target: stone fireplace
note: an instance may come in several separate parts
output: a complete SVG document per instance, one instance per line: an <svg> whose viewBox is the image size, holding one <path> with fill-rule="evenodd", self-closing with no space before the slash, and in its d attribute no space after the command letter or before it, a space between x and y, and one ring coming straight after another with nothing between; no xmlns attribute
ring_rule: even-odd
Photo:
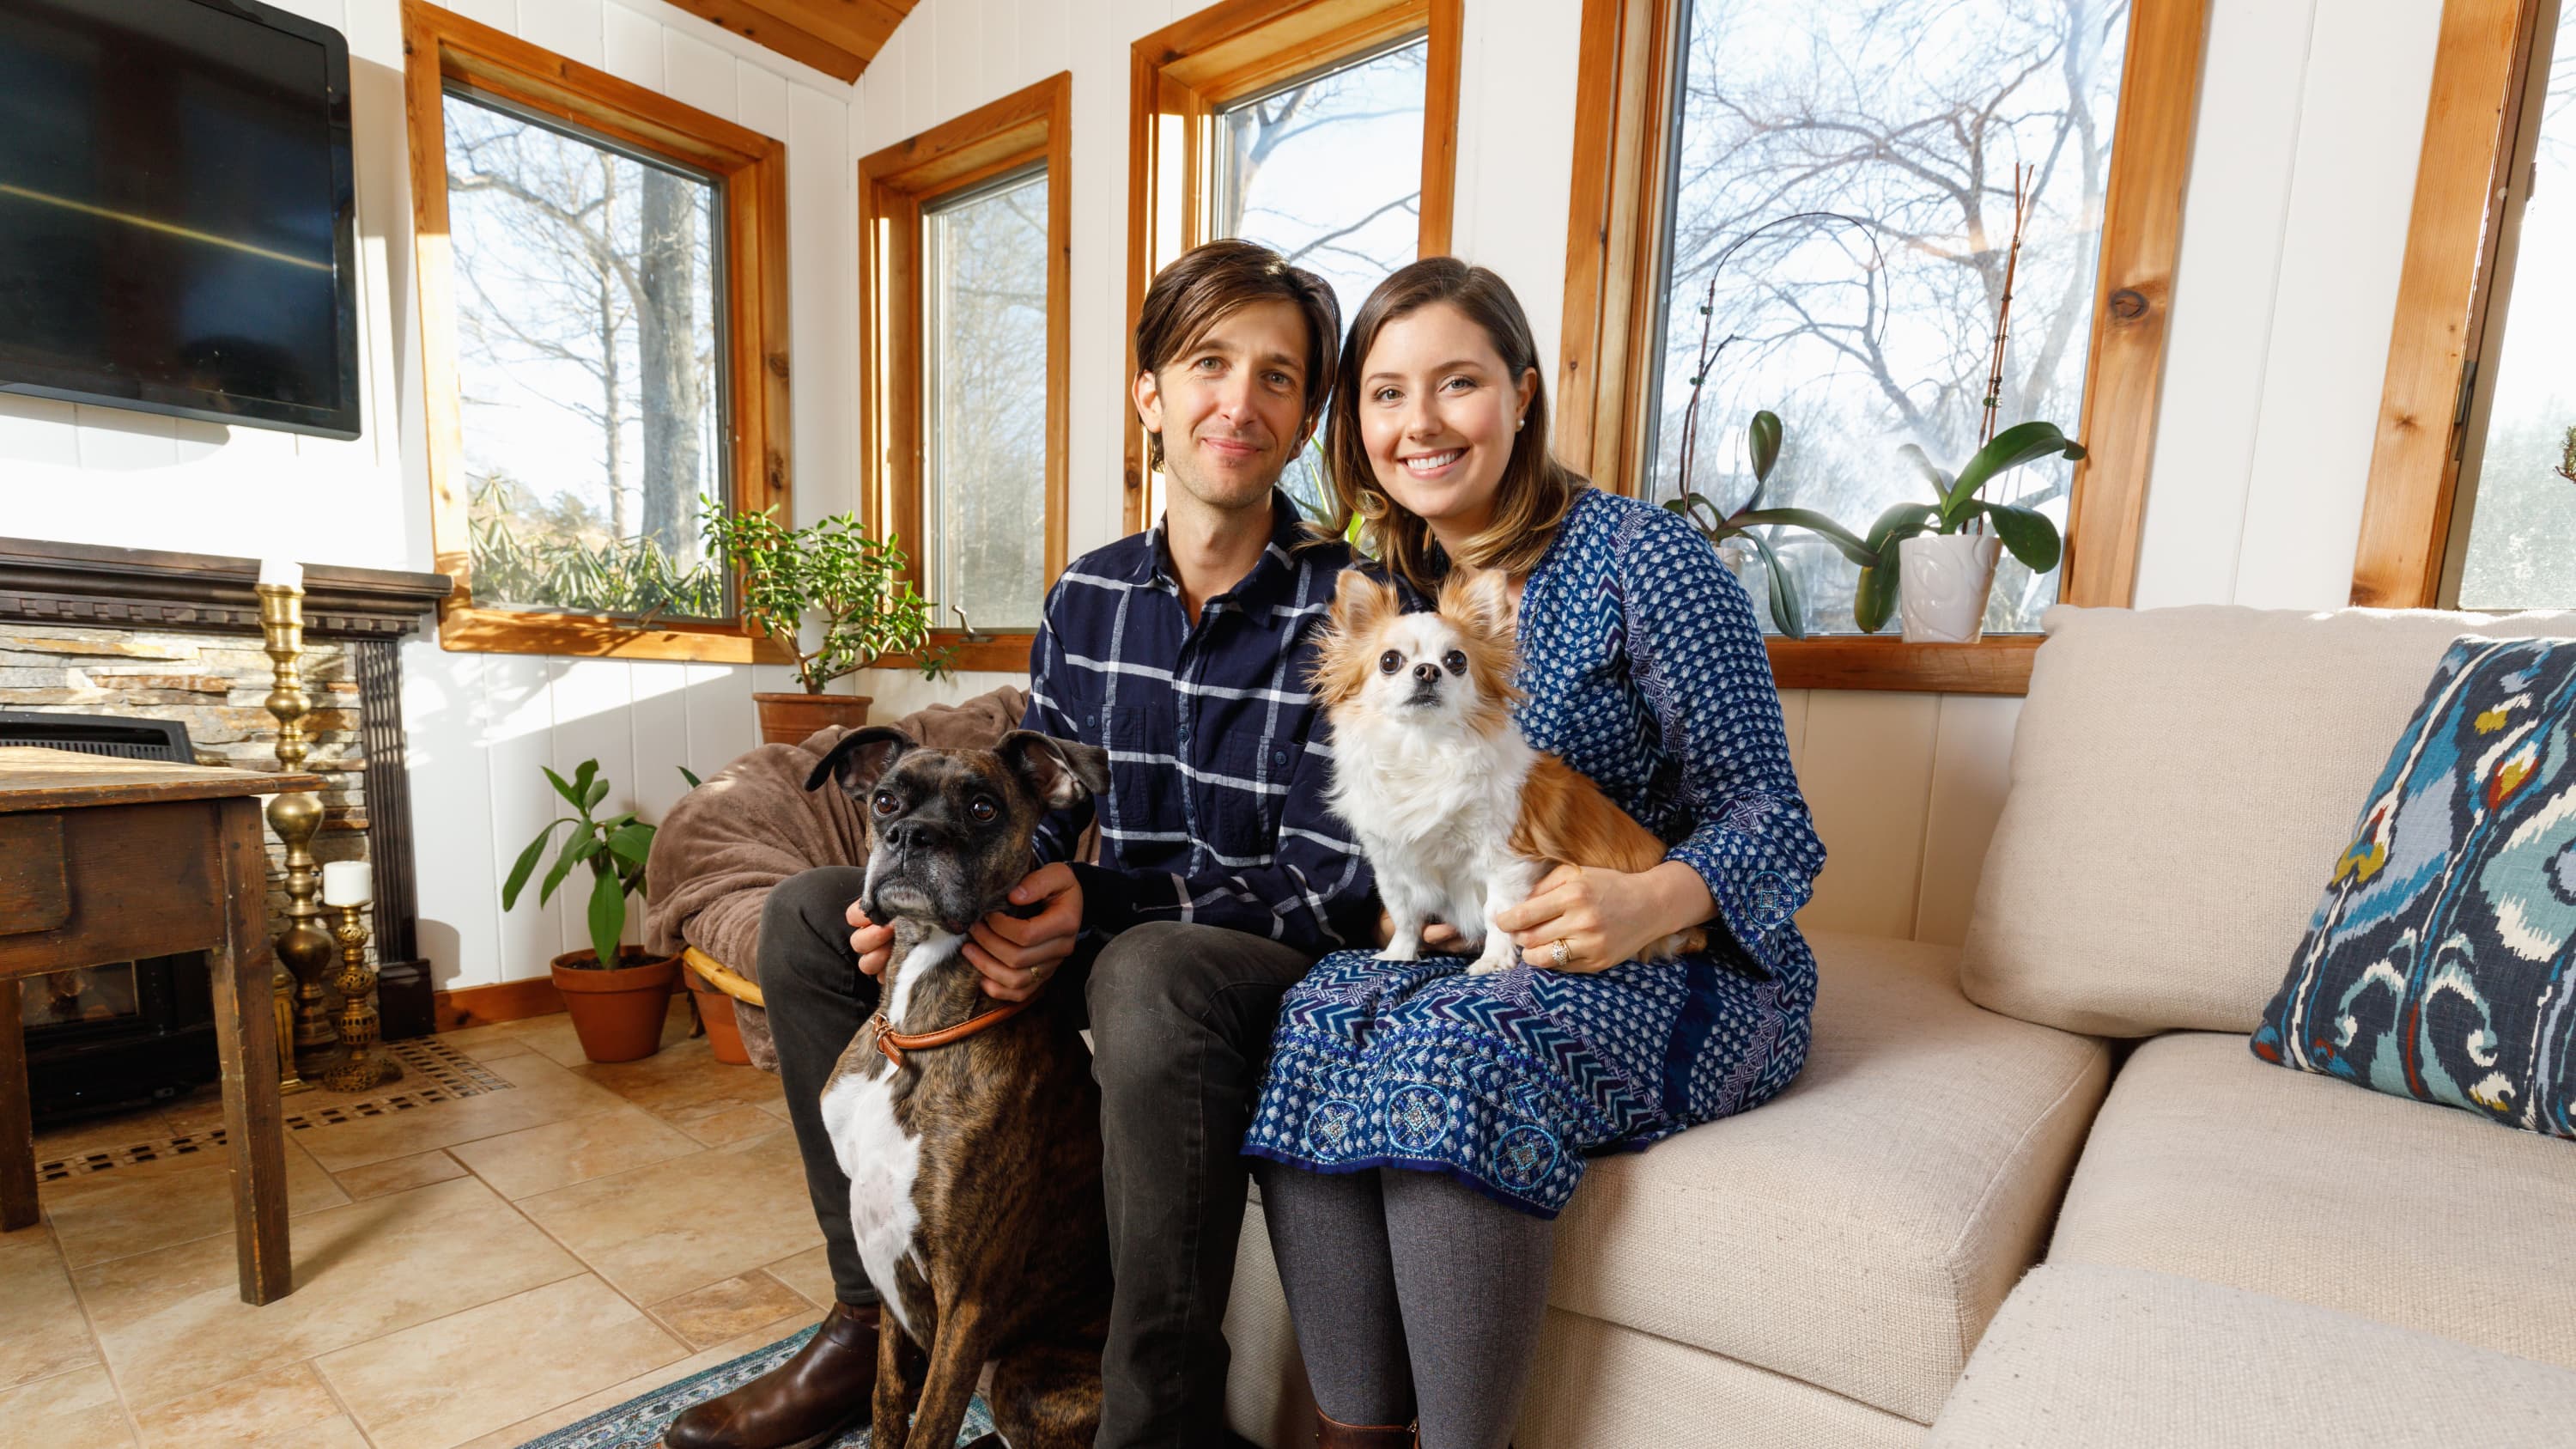
<svg viewBox="0 0 2576 1449"><path fill-rule="evenodd" d="M257 560L0 538L0 711L49 716L100 716L175 721L185 726L197 763L275 772L276 721L263 706L274 677L258 621ZM312 844L317 861L371 859L377 880L370 949L380 968L380 1007L387 1039L427 1033L432 1027L430 967L419 957L409 789L400 698L399 644L453 587L445 575L307 565L302 674L312 709L305 719L312 748L303 768L324 778L325 819ZM270 836L271 919L283 908L283 845Z"/></svg>

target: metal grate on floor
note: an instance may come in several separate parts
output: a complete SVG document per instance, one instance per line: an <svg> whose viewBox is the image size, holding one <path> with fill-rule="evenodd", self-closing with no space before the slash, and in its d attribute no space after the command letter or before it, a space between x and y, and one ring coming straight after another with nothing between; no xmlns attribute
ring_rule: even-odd
<svg viewBox="0 0 2576 1449"><path fill-rule="evenodd" d="M360 1100L330 1103L287 1114L283 1120L287 1130L296 1131L395 1114L425 1106L512 1088L515 1084L433 1036L390 1043L383 1049L406 1069L403 1089ZM38 1183L60 1181L121 1167L208 1153L222 1149L228 1141L226 1130L218 1127L204 1131L149 1139L118 1147L95 1149L61 1158L40 1160L37 1165Z"/></svg>

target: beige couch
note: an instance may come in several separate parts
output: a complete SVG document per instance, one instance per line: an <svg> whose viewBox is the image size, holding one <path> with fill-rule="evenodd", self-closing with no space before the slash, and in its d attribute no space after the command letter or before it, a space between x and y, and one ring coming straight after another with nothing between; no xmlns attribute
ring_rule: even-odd
<svg viewBox="0 0 2576 1449"><path fill-rule="evenodd" d="M2290 1443L2576 1445L2576 1145L2258 1062L2243 1041L2285 969L2362 798L2448 642L2461 633L2576 635L2576 616L2054 610L2013 747L2011 781L1964 949L1822 935L1815 1046L1800 1082L1765 1108L1596 1165L1563 1221L1539 1360L1515 1441L1520 1449L1645 1445L2209 1445ZM1239 1430L1268 1445L1304 1444L1302 1382L1257 1210L1247 1226L1229 1331L1237 1354L1229 1404Z"/></svg>

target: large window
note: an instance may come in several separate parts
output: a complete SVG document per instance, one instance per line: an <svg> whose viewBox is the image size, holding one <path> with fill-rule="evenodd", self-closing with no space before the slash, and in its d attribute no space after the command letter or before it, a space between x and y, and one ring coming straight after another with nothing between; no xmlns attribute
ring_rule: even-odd
<svg viewBox="0 0 2576 1449"><path fill-rule="evenodd" d="M2029 630L2057 598L2127 602L2206 14L2195 0L1589 0L1586 10L1557 447L1606 486L1661 500L1687 489L1732 512L1755 486L1741 439L1755 411L1776 412L1788 439L1764 505L1810 508L1863 533L1888 506L1929 496L1919 460L1954 470L1977 446L2019 178L2029 190L2028 228L2012 281L2011 344L1995 405L2000 426L2044 419L2085 440L2092 458L2007 472L1986 496L2039 509L2067 530L2066 565L2038 578L2007 557L1986 620L1999 635ZM1984 645L1907 648L1887 639L1779 641L1772 655L1783 684L2011 690L2027 672L1971 656L2027 659L2028 645L2005 637ZM1803 592L1810 634L1853 634L1854 564L1811 534L1780 528L1768 536ZM1696 407L1698 445L1690 479L1679 477L1684 425ZM1748 549L1740 570L1757 599L1767 593L1761 554Z"/></svg>
<svg viewBox="0 0 2576 1449"><path fill-rule="evenodd" d="M2495 279L2488 291L2483 348L2466 383L2472 402L2466 424L2447 602L2471 609L2576 608L2576 356L2576 272L2565 260L2576 255L2576 32L2559 0L2545 0L2529 57L2526 89L2505 175L2508 181Z"/></svg>
<svg viewBox="0 0 2576 1449"><path fill-rule="evenodd" d="M1136 42L1135 155L1144 167L1132 181L1130 321L1154 272L1192 245L1226 236L1264 243L1332 284L1346 323L1376 284L1405 262L1447 250L1453 171L1459 19L1457 0L1388 0L1375 4L1325 3L1321 0L1228 0ZM1161 513L1161 478L1144 472L1141 432L1129 429L1128 526L1140 527ZM1310 510L1323 506L1319 450L1311 446L1281 481Z"/></svg>
<svg viewBox="0 0 2576 1449"><path fill-rule="evenodd" d="M864 512L873 530L893 537L909 556L915 585L941 616L934 640L961 668L1024 669L1046 590L1065 563L1066 377L1070 77L1061 74L866 157L859 165L861 248Z"/></svg>
<svg viewBox="0 0 2576 1449"><path fill-rule="evenodd" d="M434 544L438 566L458 583L440 618L448 648L741 660L767 656L737 626L728 569L701 543L701 498L751 510L786 504L785 267L784 150L777 142L415 0L404 7L411 130Z"/></svg>

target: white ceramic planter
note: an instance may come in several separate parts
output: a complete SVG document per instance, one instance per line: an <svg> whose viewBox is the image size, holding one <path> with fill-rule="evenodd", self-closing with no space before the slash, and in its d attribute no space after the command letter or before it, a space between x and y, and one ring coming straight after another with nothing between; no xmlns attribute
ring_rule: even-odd
<svg viewBox="0 0 2576 1449"><path fill-rule="evenodd" d="M1901 540L1898 601L1903 639L1910 643L1973 643L1981 637L1985 610L2003 543L1993 535L1926 535Z"/></svg>

